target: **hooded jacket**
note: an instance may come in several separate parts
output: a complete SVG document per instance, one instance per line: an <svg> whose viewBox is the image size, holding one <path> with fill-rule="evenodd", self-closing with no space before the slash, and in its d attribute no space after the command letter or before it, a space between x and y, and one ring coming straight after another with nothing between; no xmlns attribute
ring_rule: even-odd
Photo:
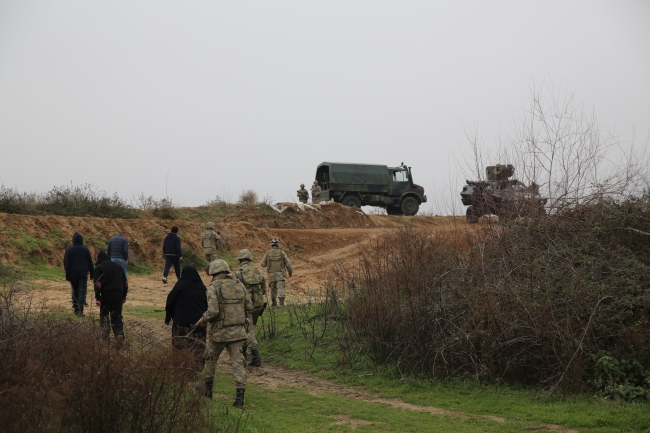
<svg viewBox="0 0 650 433"><path fill-rule="evenodd" d="M122 294L124 300L127 296L128 292L128 283L122 266L118 263L111 261L107 253L102 251L98 254L96 266L93 275L94 283L101 282L101 287L99 290L95 287L95 300L101 300L101 295L109 293Z"/></svg>
<svg viewBox="0 0 650 433"><path fill-rule="evenodd" d="M86 277L90 273L92 276L94 269L93 263L89 249L83 245L83 238L81 234L77 233L73 237L73 245L68 248L65 253L64 264L66 280L69 281L74 278Z"/></svg>
<svg viewBox="0 0 650 433"><path fill-rule="evenodd" d="M207 290L196 269L193 266L187 265L182 268L181 277L175 285L168 295L165 309L166 313L165 324L169 324L172 319L175 325L188 327L197 322L207 310Z"/></svg>
<svg viewBox="0 0 650 433"><path fill-rule="evenodd" d="M182 256L181 247L181 241L179 236L175 233L170 232L164 240L163 245L163 255L171 255Z"/></svg>

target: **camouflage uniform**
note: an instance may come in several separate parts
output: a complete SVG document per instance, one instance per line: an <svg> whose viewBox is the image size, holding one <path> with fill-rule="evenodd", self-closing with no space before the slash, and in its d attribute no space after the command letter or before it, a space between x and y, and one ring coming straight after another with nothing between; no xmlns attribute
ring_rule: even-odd
<svg viewBox="0 0 650 433"><path fill-rule="evenodd" d="M286 269L291 277L293 272L292 265L285 252L281 250L277 244L275 245L272 244L272 248L265 254L261 262L261 267L267 268L269 286L271 290L272 305L276 305L276 295L280 300L280 305L284 305L285 289Z"/></svg>
<svg viewBox="0 0 650 433"><path fill-rule="evenodd" d="M315 181L311 189L312 197L312 203L315 204L319 204L321 200L321 188L317 182Z"/></svg>
<svg viewBox="0 0 650 433"><path fill-rule="evenodd" d="M255 325L261 311L264 307L264 301L266 294L266 281L262 272L258 269L249 261L246 260L241 263L239 267L235 272L235 277L244 284L251 299L253 306L251 313L248 318L251 323L248 328L247 339L247 346L253 349L258 349L258 342L255 333Z"/></svg>
<svg viewBox="0 0 650 433"><path fill-rule="evenodd" d="M218 251L222 244L222 240L218 233L213 230L213 223L209 221L206 225L206 230L202 233L201 238L202 245L204 253L206 257L207 262L209 263L218 258Z"/></svg>
<svg viewBox="0 0 650 433"><path fill-rule="evenodd" d="M303 203L307 203L309 198L309 194L307 190L304 188L304 184L301 184L301 188L297 191L297 196L299 201Z"/></svg>
<svg viewBox="0 0 650 433"><path fill-rule="evenodd" d="M208 337L206 346L204 375L206 383L210 384L210 398L217 361L223 349L227 349L230 357L233 372L238 390L245 388L247 378L245 366L245 360L241 351L242 345L247 337L247 327L248 321L246 317L253 309L251 300L242 284L224 272L215 275L207 290L208 310L203 314L202 321L208 325L207 333ZM217 260L213 263L224 262L221 260Z"/></svg>

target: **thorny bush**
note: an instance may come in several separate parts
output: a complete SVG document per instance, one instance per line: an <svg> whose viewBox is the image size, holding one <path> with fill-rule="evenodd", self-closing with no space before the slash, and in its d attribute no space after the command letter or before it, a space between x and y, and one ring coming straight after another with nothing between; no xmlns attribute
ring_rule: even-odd
<svg viewBox="0 0 650 433"><path fill-rule="evenodd" d="M376 240L360 252L354 267L337 266L334 277L336 286L347 288L346 348L354 341L359 353L367 353L376 363L391 363L407 374L429 375L435 378L468 375L484 380L547 386L552 393L555 389L574 391L601 389L606 395L623 382L594 371L603 355L626 361L642 372L633 386L650 387L650 382L642 384L650 368L650 327L648 306L650 299L650 212L650 198L646 193L642 198L577 207L551 216L521 220L503 227L487 222L464 233L458 230L444 234L406 226ZM649 395L636 389L636 395Z"/></svg>
<svg viewBox="0 0 650 433"><path fill-rule="evenodd" d="M100 329L95 322L57 318L42 312L32 313L25 298L17 301L6 283L0 298L0 357L2 364L0 371L0 424L5 432L200 432L217 431L215 414L210 413L208 402L192 388L196 372L190 367L194 365L190 354L179 352L172 354L165 347L133 348L118 351L100 338Z"/></svg>

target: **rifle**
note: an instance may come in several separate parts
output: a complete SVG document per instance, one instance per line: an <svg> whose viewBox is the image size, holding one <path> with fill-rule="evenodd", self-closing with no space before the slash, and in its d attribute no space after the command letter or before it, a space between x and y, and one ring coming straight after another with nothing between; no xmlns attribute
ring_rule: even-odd
<svg viewBox="0 0 650 433"><path fill-rule="evenodd" d="M266 308L268 303L266 301L258 312L252 314L253 324L255 326L257 322L259 317L263 314Z"/></svg>

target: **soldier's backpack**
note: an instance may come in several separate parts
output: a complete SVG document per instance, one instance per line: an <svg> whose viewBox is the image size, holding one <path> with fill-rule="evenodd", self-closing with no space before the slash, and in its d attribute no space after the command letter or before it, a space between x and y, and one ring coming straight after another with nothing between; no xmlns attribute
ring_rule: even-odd
<svg viewBox="0 0 650 433"><path fill-rule="evenodd" d="M214 236L212 230L207 230L203 232L201 237L204 254L216 254L215 246L215 242L213 238Z"/></svg>
<svg viewBox="0 0 650 433"><path fill-rule="evenodd" d="M262 272L251 264L247 264L242 266L235 271L235 275L251 292L251 298L254 310L258 310L262 308L264 300L262 289L262 283L264 279Z"/></svg>
<svg viewBox="0 0 650 433"><path fill-rule="evenodd" d="M278 248L273 248L267 252L267 269L269 273L277 272L281 272L285 269L285 264L282 250Z"/></svg>
<svg viewBox="0 0 650 433"><path fill-rule="evenodd" d="M234 279L229 278L216 282L216 292L220 309L217 321L223 321L223 327L235 326L240 325L244 325L246 319L245 302L247 294L243 285Z"/></svg>

